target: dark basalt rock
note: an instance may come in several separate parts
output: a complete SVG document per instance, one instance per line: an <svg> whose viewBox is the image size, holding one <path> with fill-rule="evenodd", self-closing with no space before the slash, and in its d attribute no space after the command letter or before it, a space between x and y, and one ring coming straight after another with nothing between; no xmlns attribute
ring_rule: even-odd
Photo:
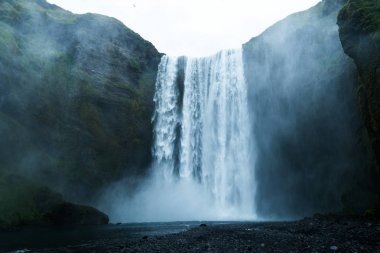
<svg viewBox="0 0 380 253"><path fill-rule="evenodd" d="M56 206L55 206L51 212L45 215L46 220L53 224L58 225L101 225L108 224L109 220L108 216L105 214L92 207L72 204L72 203L65 202Z"/></svg>
<svg viewBox="0 0 380 253"><path fill-rule="evenodd" d="M94 208L89 206L79 205L68 202L59 194L46 187L38 184L23 177L15 175L0 175L0 228L26 226L49 225L57 225L61 226L72 225L97 225L108 224L109 220L107 215Z"/></svg>
<svg viewBox="0 0 380 253"><path fill-rule="evenodd" d="M363 138L362 142L371 153L369 160L371 164L370 171L370 177L367 188L374 194L377 199L377 205L380 206L380 109L380 34L380 0L349 0L340 12L338 16L339 34L342 45L346 54L350 56L354 61L357 67L360 78L360 83L357 89L357 93L367 138Z"/></svg>
<svg viewBox="0 0 380 253"><path fill-rule="evenodd" d="M75 15L43 0L5 0L0 3L0 171L11 171L37 180L42 183L63 194L70 200L81 203L94 201L100 190L124 176L143 177L151 160L153 97L157 68L161 55L150 42L146 41L119 21L109 17L93 14Z"/></svg>
<svg viewBox="0 0 380 253"><path fill-rule="evenodd" d="M206 230L198 227L179 233L149 237L149 240L141 240L141 238L126 237L120 232L120 236L110 239L89 241L78 245L72 245L65 247L46 249L48 253L63 252L90 252L88 251L121 253L130 252L218 252L258 252L262 253L273 252L292 252L296 253L307 252L378 252L380 248L379 240L380 232L380 219L368 219L358 216L328 216L309 218L301 221L287 222L268 222L215 225Z"/></svg>
<svg viewBox="0 0 380 253"><path fill-rule="evenodd" d="M344 52L340 42L336 17L345 2L338 0L323 0L315 6L305 11L293 14L269 28L263 33L243 45L243 52L245 73L248 86L249 106L252 113L252 130L255 134L256 148L256 158L255 167L257 187L256 195L257 211L260 216L273 217L303 217L312 215L316 212L326 213L345 209L356 212L363 212L368 202L357 199L352 201L353 192L357 192L356 196L363 195L369 196L367 186L370 176L367 170L367 151L359 142L362 135L360 129L363 124L358 108L355 90L358 85L358 75L355 64Z"/></svg>

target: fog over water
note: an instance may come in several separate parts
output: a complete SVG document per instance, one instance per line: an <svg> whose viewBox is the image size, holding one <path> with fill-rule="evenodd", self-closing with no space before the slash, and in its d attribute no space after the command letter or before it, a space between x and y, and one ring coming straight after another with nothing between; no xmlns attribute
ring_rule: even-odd
<svg viewBox="0 0 380 253"><path fill-rule="evenodd" d="M154 136L152 176L116 215L139 221L213 220L251 220L256 218L255 202L254 153L254 143L252 143L250 118L248 113L247 88L243 71L242 49L222 51L213 56L205 58L192 58L163 56L159 68L156 84L154 124Z"/></svg>
<svg viewBox="0 0 380 253"><path fill-rule="evenodd" d="M205 26L214 40L199 42L199 33L182 28L194 41L176 35L170 27L159 37L174 51L154 47L157 42L136 28L127 29L122 22L100 15L75 15L40 0L26 1L19 21L10 20L1 25L10 40L3 43L5 61L1 66L2 80L0 102L2 119L0 125L3 147L0 154L6 176L15 174L62 195L65 201L93 206L109 215L111 222L128 222L222 220L290 220L321 213L347 211L362 213L377 199L373 184L369 152L371 143L360 115L357 96L361 88L355 63L343 52L336 21L344 0L323 0L311 9L293 14L268 28L260 35L240 27L241 22L255 30L258 24L250 20L236 22L241 6L236 6L227 0L209 0L202 11L213 14L212 2L231 7L229 16L228 7L214 17L224 16L229 25ZM230 44L213 33L222 31L223 36L240 39ZM143 5L153 2L142 0L133 7L139 14ZM257 10L247 9L240 15L256 15ZM150 26L160 32L166 25L158 23ZM246 37L233 36L230 25ZM82 7L95 1L71 2ZM147 17L148 12L140 17L151 22L157 16ZM170 20L176 19L186 10L180 9ZM190 50L183 56L175 56L185 48ZM279 11L266 3L264 10ZM19 1L5 1L2 7ZM175 1L174 8L185 1ZM200 1L196 0L193 6L200 6ZM155 13L166 17L160 10Z"/></svg>
<svg viewBox="0 0 380 253"><path fill-rule="evenodd" d="M366 167L360 162L366 159L363 146L359 145L361 120L359 116L355 93L357 74L352 61L344 54L339 40L336 16L340 8L340 1L324 1L311 10L292 15L243 45L243 50L224 50L210 57L196 58L163 56L157 78L155 100L153 162L150 178L126 201L124 196L111 202L115 203L109 214L116 219L132 221L217 220L293 219L312 215L318 212L336 212L361 198L357 187L361 168Z"/></svg>

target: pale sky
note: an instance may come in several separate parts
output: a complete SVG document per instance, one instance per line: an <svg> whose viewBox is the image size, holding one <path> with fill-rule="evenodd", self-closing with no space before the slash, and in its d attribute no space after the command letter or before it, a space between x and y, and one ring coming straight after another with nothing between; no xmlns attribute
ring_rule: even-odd
<svg viewBox="0 0 380 253"><path fill-rule="evenodd" d="M318 3L321 0L49 0L47 1L78 14L90 12L115 17L121 21L128 27L138 33L145 39L153 43L160 52L170 55L205 56L223 49L239 47L251 38L259 34L277 21L295 12L307 9Z"/></svg>

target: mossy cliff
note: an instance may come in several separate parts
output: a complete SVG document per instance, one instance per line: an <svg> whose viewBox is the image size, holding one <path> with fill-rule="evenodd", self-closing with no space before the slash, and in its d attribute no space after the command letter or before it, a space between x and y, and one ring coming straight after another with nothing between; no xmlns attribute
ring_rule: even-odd
<svg viewBox="0 0 380 253"><path fill-rule="evenodd" d="M108 223L108 217L94 208L87 206L73 204L65 201L61 195L50 190L49 188L41 186L20 176L11 174L9 175L0 175L0 229L12 226L37 225L99 225Z"/></svg>
<svg viewBox="0 0 380 253"><path fill-rule="evenodd" d="M95 14L75 15L43 0L5 0L0 3L0 170L7 170L46 184L71 199L90 202L102 187L126 175L133 176L141 176L150 162L152 134L151 116L153 109L153 96L156 73L160 55L150 42L146 41L115 19Z"/></svg>
<svg viewBox="0 0 380 253"><path fill-rule="evenodd" d="M20 182L19 189L24 189L23 182L30 182L39 187L46 186L53 190L62 194L64 198L75 202L91 204L103 188L125 176L143 177L151 158L153 96L157 67L161 56L151 43L146 41L115 19L95 14L75 15L43 0L2 0L0 4L0 172L5 175L21 175L25 180ZM4 200L8 192L0 191L0 199ZM18 197L20 204L24 201ZM0 181L0 187L4 186ZM0 220L2 212L0 208Z"/></svg>
<svg viewBox="0 0 380 253"><path fill-rule="evenodd" d="M371 176L369 172L367 153L361 142L361 121L356 98L356 89L358 85L358 75L354 62L344 53L339 39L338 26L336 25L337 15L345 1L337 0L325 0L308 10L291 15L268 29L261 35L252 39L244 45L244 57L246 78L249 85L249 105L253 113L252 123L257 145L256 152L257 205L259 214L265 217L301 217L318 212L339 211L343 209L356 212L363 212L377 198L367 186Z"/></svg>
<svg viewBox="0 0 380 253"><path fill-rule="evenodd" d="M66 200L88 204L94 203L102 190L124 177L132 185L145 176L151 158L153 101L154 85L161 54L149 43L115 19L95 14L75 15L43 0L2 0L0 7L0 225L29 224L91 224L107 223L107 216L92 208L70 204ZM300 217L320 212L347 210L361 213L379 199L380 109L379 1L365 0L339 0L324 0L316 6L306 11L294 14L276 24L244 45L243 55L255 144L258 213L263 217ZM360 114L356 96L360 98ZM339 10L339 30L336 21Z"/></svg>
<svg viewBox="0 0 380 253"><path fill-rule="evenodd" d="M371 165L372 180L370 184L372 190L380 196L380 171L379 167L380 163L380 0L349 0L341 10L338 17L339 33L342 45L345 51L354 61L357 67L360 78L360 84L357 89L357 93L359 101L361 112L369 138L365 142L368 149L372 151L372 167Z"/></svg>

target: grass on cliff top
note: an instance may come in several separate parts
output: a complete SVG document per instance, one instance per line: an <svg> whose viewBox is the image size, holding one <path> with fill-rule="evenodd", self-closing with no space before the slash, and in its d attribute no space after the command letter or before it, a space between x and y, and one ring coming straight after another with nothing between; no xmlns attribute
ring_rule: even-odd
<svg viewBox="0 0 380 253"><path fill-rule="evenodd" d="M375 32L380 30L380 0L350 0L341 10L340 14L349 19L353 22L356 27L365 32Z"/></svg>
<svg viewBox="0 0 380 253"><path fill-rule="evenodd" d="M70 24L74 23L77 19L78 15L72 13L50 4L43 1L35 0L5 0L0 3L0 13L1 15L0 20L5 20L9 22L16 22L23 18L29 16L44 15L48 17L52 20L56 22L66 24Z"/></svg>

